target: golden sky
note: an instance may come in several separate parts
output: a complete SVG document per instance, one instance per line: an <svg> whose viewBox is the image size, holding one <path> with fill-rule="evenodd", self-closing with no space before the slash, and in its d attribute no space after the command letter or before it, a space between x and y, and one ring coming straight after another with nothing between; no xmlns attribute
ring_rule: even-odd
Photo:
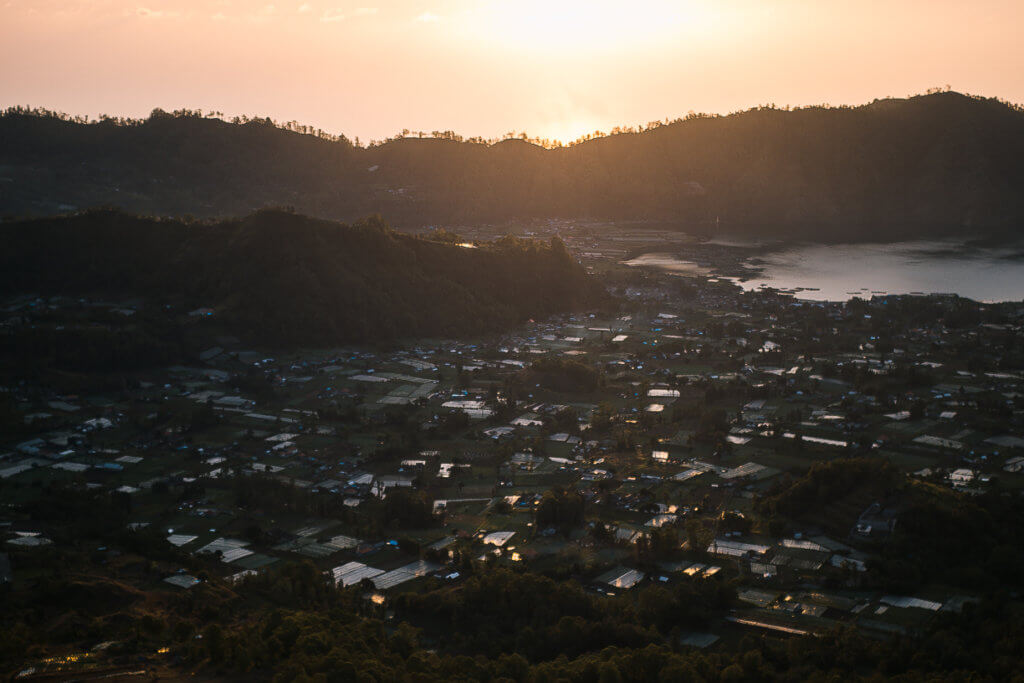
<svg viewBox="0 0 1024 683"><path fill-rule="evenodd" d="M498 137L511 130L569 141L584 133L685 115L689 111L725 113L762 104L860 104L878 97L910 95L947 84L960 91L1024 102L1024 0L626 0L133 0L0 0L0 105L26 104L81 114L147 115L153 107L200 109L294 120L366 140L387 137L403 130L454 130L466 136Z"/></svg>

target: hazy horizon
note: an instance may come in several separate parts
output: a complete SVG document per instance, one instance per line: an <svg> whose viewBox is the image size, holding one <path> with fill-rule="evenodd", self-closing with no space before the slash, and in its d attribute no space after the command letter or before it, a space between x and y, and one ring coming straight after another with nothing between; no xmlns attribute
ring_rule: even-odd
<svg viewBox="0 0 1024 683"><path fill-rule="evenodd" d="M877 98L910 96L937 87L1024 102L1024 56L1014 32L1024 19L1024 6L995 0L964 7L948 2L859 3L856 8L826 1L809 8L791 0L700 2L540 2L400 1L377 6L370 2L248 2L241 0L84 0L23 2L8 0L0 6L5 38L0 49L1 106L34 105L83 115L146 116L153 109L191 109L292 120L366 141L410 130L453 130L467 137L498 138L511 131L568 142L584 134L682 116L691 111L724 114L757 106L858 105Z"/></svg>

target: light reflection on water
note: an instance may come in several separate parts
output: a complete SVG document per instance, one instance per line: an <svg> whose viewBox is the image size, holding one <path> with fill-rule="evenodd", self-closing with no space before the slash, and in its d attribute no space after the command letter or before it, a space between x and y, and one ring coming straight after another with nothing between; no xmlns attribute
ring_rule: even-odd
<svg viewBox="0 0 1024 683"><path fill-rule="evenodd" d="M653 267L668 272L689 275L705 275L710 274L711 270L691 261L679 258L669 253L648 253L623 262L626 265L636 267Z"/></svg>
<svg viewBox="0 0 1024 683"><path fill-rule="evenodd" d="M753 278L737 283L747 290L768 286L783 290L794 290L798 298L816 300L845 300L855 296L870 298L873 294L952 293L980 301L1024 301L1024 259L1018 249L969 249L956 242L917 241L888 244L803 245L760 254L751 262L762 272L752 271ZM646 254L631 261L630 265L650 265L674 272L683 272L696 264L664 254Z"/></svg>

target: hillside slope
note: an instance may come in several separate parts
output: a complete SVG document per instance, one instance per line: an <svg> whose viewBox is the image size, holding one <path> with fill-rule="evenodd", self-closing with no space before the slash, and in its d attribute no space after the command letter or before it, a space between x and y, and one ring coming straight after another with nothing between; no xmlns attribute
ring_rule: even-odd
<svg viewBox="0 0 1024 683"><path fill-rule="evenodd" d="M524 320L601 302L604 292L576 263L557 239L548 244L509 238L472 248L396 233L377 219L346 225L266 209L244 219L205 224L143 218L112 211L92 211L69 217L12 222L0 225L0 294L140 296L186 311L198 307L214 308L216 320L244 337L270 343L315 344L380 341L423 336L450 336L494 331Z"/></svg>
<svg viewBox="0 0 1024 683"><path fill-rule="evenodd" d="M293 206L302 213L344 221L379 212L400 225L461 224L550 217L660 220L697 230L721 229L777 237L811 236L822 239L899 238L958 234L968 237L1015 235L1024 218L1024 111L997 101L948 92L899 100L881 100L856 108L757 109L724 117L697 117L641 132L616 135L549 150L515 139L491 145L447 139L402 138L368 148L280 129L267 122L232 123L193 116L158 115L128 126L107 122L88 124L16 112L0 117L0 214L43 215L73 208L107 205L158 215L234 216L268 205Z"/></svg>

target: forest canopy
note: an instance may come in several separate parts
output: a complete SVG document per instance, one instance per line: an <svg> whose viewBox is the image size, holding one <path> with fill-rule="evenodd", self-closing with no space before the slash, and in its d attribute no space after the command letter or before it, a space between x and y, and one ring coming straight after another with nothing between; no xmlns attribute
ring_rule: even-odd
<svg viewBox="0 0 1024 683"><path fill-rule="evenodd" d="M1024 202L1018 189L1024 177L1024 110L998 100L941 92L904 99L879 100L857 107L758 108L726 116L696 115L547 150L524 139L465 140L450 132L403 135L368 147L297 124L276 125L267 119L220 120L189 112L156 112L149 119L85 121L38 110L13 109L0 116L0 157L8 216L41 215L107 204L146 214L218 217L243 214L265 205L292 205L308 215L344 220L380 212L398 225L458 224L540 218L590 218L665 221L695 231L751 232L770 237L812 237L818 241L942 236L1013 236L1024 217Z"/></svg>
<svg viewBox="0 0 1024 683"><path fill-rule="evenodd" d="M604 295L555 237L550 244L509 238L472 249L393 232L378 217L347 225L309 218L282 210L263 210L245 218L208 224L138 217L115 211L95 210L68 217L8 223L0 227L4 249L0 257L0 291L6 294L140 296L183 312L201 309L215 322L244 337L285 344L364 343L425 336L443 337L495 331L525 320L599 303Z"/></svg>

